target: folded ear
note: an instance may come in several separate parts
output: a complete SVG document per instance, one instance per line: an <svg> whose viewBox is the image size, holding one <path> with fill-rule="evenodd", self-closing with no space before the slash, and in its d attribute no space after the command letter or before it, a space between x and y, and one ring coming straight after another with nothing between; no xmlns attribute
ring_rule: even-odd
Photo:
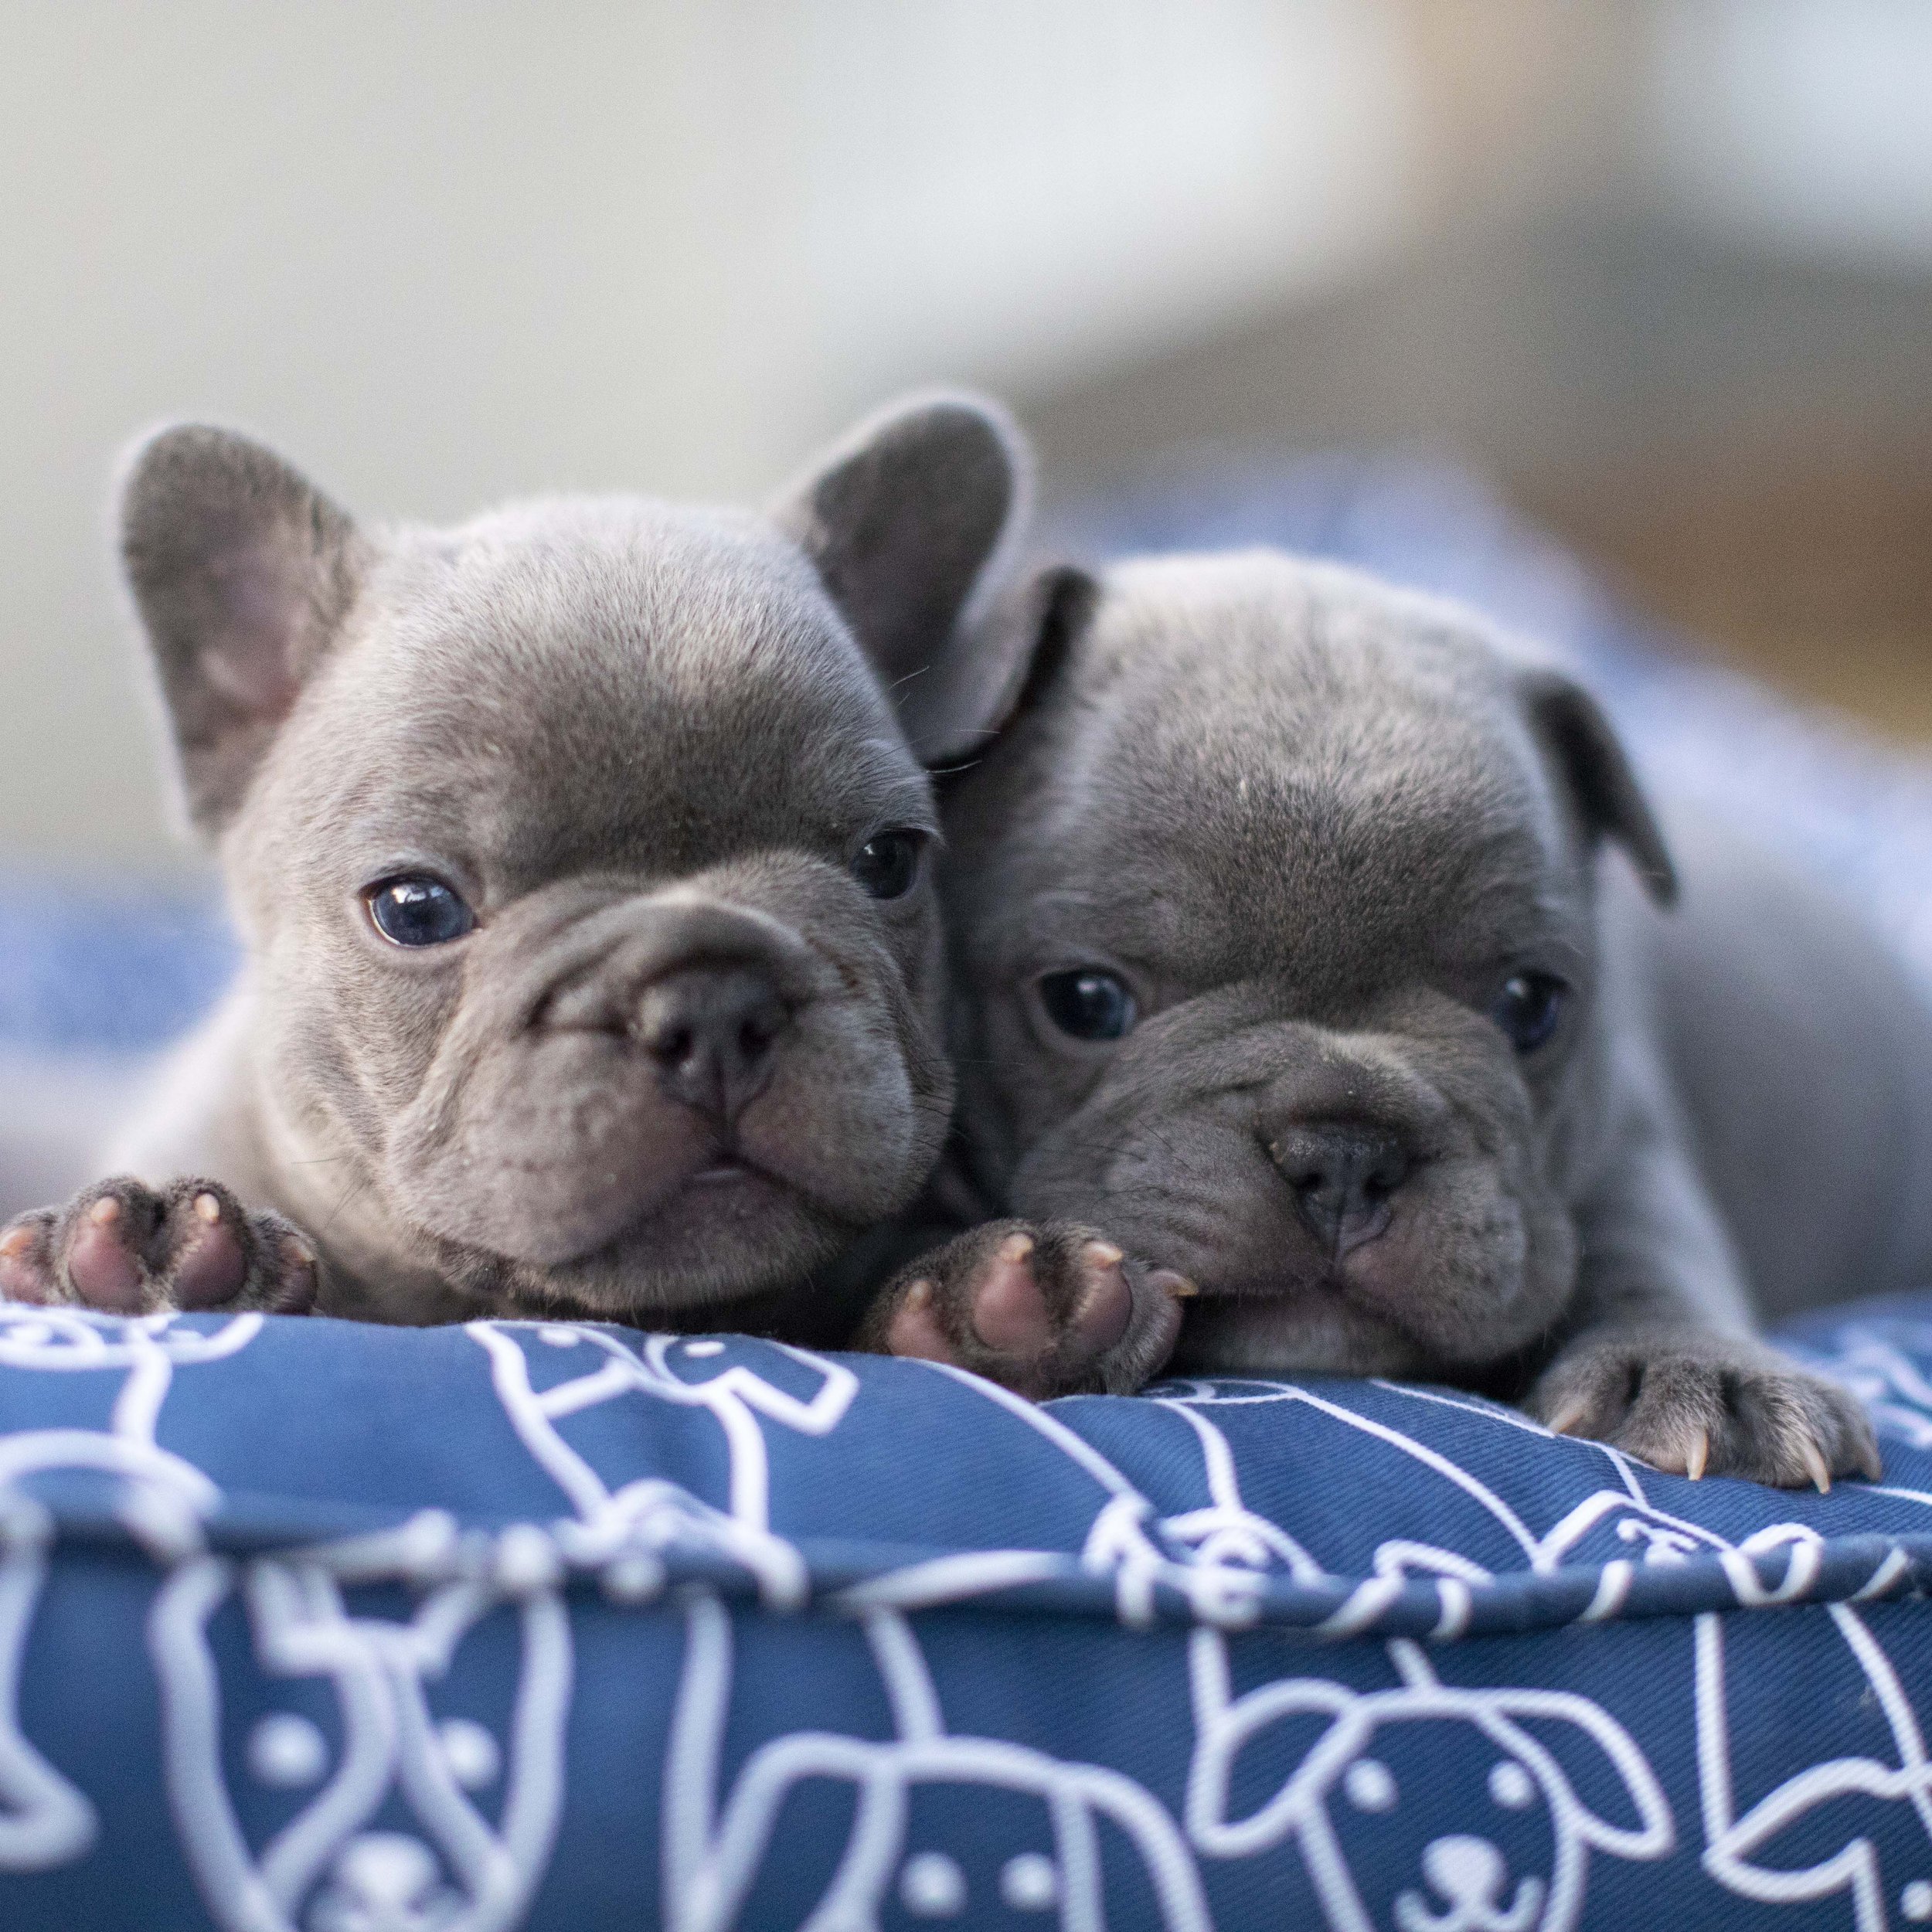
<svg viewBox="0 0 1932 1932"><path fill-rule="evenodd" d="M235 812L260 760L352 604L365 557L351 520L272 452L236 434L208 427L179 426L160 430L136 447L127 462L121 495L121 553L175 734L191 817L205 835L219 832Z"/></svg>
<svg viewBox="0 0 1932 1932"><path fill-rule="evenodd" d="M1591 840L1608 839L1621 845L1633 861L1653 901L1667 906L1678 895L1678 876L1660 829L1619 740L1594 699L1567 676L1553 670L1539 669L1525 674L1521 687L1532 727L1566 787Z"/></svg>
<svg viewBox="0 0 1932 1932"><path fill-rule="evenodd" d="M1025 438L1008 413L991 400L966 394L937 393L909 397L863 422L783 497L773 514L801 545L888 689L910 744L928 764L943 761L985 731L1001 691L975 647L974 632L1009 568L1031 508L1032 460Z"/></svg>
<svg viewBox="0 0 1932 1932"><path fill-rule="evenodd" d="M1610 1855L1634 1859L1655 1859L1668 1853L1675 1845L1675 1828L1671 1805L1643 1752L1624 1728L1600 1706L1573 1692L1509 1688L1476 1694L1478 1723L1496 1743L1541 1773L1543 1785L1559 1816L1558 1826L1573 1821L1585 1843ZM1616 1786L1628 1804L1634 1823L1621 1825L1584 1800L1577 1788L1579 1777L1587 1788L1607 1795Z"/></svg>

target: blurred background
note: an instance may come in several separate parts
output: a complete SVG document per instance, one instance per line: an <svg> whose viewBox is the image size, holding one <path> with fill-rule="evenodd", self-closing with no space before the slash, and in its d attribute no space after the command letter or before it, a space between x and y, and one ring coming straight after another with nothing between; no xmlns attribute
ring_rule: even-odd
<svg viewBox="0 0 1932 1932"><path fill-rule="evenodd" d="M0 851L10 863L159 875L191 862L172 831L148 709L114 588L105 494L117 449L156 418L205 414L257 430L366 517L456 518L502 495L563 486L757 500L849 417L908 383L967 379L1008 393L1040 438L1053 491L1076 497L1213 445L1223 449L1417 447L1475 466L1651 612L1696 630L1733 659L1902 740L1932 740L1932 15L1926 0L0 0Z"/></svg>

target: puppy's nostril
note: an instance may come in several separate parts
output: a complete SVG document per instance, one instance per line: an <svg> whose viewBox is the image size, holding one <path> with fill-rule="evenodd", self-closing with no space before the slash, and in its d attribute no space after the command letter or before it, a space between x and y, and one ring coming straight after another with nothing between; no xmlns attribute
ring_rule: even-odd
<svg viewBox="0 0 1932 1932"><path fill-rule="evenodd" d="M662 977L645 988L638 1003L635 1036L657 1064L662 1087L671 1097L728 1128L769 1080L777 1044L792 1022L791 1009L760 971L750 966L688 969Z"/></svg>
<svg viewBox="0 0 1932 1932"><path fill-rule="evenodd" d="M1392 1217L1390 1200L1407 1179L1412 1165L1403 1145L1393 1135L1372 1129L1302 1123L1265 1144L1270 1157L1294 1195L1298 1213L1304 1223L1336 1258L1385 1231Z"/></svg>
<svg viewBox="0 0 1932 1932"><path fill-rule="evenodd" d="M1385 1151L1372 1158L1362 1177L1361 1187L1364 1198L1372 1202L1387 1199L1407 1178L1410 1164L1403 1151L1392 1143Z"/></svg>
<svg viewBox="0 0 1932 1932"><path fill-rule="evenodd" d="M677 1024L660 1029L646 1041L647 1048L655 1057L672 1066L689 1059L695 1043L694 1036L689 1028Z"/></svg>

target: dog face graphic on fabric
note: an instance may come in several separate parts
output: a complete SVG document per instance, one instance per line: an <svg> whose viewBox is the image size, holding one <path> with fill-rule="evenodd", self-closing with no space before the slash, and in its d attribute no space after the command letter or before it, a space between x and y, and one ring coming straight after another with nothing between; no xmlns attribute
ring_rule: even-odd
<svg viewBox="0 0 1932 1932"><path fill-rule="evenodd" d="M1259 550L1043 571L1017 587L983 639L1017 699L979 760L942 791L963 1134L978 1189L998 1214L894 1285L869 1319L897 1352L956 1361L1031 1396L1136 1386L1168 1354L1185 1372L1376 1374L1460 1382L1694 1477L1709 1469L1795 1485L1877 1467L1871 1431L1855 1399L1757 1341L1753 1311L1910 1282L1932 1263L1932 1215L1900 1148L1932 1145L1932 1014L1903 971L1824 894L1675 822L1671 849L1604 714L1576 682L1461 610L1335 567Z"/></svg>
<svg viewBox="0 0 1932 1932"><path fill-rule="evenodd" d="M637 1318L783 1291L911 1199L936 1157L951 1097L939 1031L940 948L928 850L937 823L926 769L982 725L981 700L948 642L995 579L1025 510L1024 456L1003 414L972 398L917 398L862 425L764 516L620 498L535 500L450 530L363 530L266 449L215 429L167 430L135 453L122 506L127 566L172 719L191 815L219 854L247 957L241 987L114 1162L143 1178L98 1187L0 1236L0 1291L112 1309L303 1305L319 1294L325 1311L401 1319L522 1308Z"/></svg>
<svg viewBox="0 0 1932 1932"><path fill-rule="evenodd" d="M1322 1679L1282 1679L1230 1701L1217 1638L1205 1632L1194 1639L1197 1740L1186 1804L1189 1837L1209 1856L1248 1856L1291 1842L1299 1851L1326 1924L1338 1932L1389 1925L1402 1932L1570 1932L1584 1896L1590 1853L1643 1861L1665 1856L1675 1842L1669 1804L1635 1743L1601 1708L1567 1692L1444 1685L1413 1645L1391 1645L1403 1684L1365 1693ZM1290 1767L1277 1787L1254 1772L1280 1762ZM1444 1765L1467 1766L1468 1774L1444 1780ZM1247 1768L1239 1760L1251 1747L1261 1764ZM1279 1753L1308 1739L1299 1757Z"/></svg>
<svg viewBox="0 0 1932 1932"><path fill-rule="evenodd" d="M563 1804L563 1740L572 1665L568 1613L554 1591L539 1590L513 1603L467 1582L431 1590L406 1617L362 1614L336 1580L317 1566L271 1560L253 1564L240 1582L219 1560L199 1558L175 1570L158 1597L152 1629L175 1816L204 1900L225 1932L508 1932L522 1922L546 1866ZM447 1702L469 1649L482 1653L481 1678L508 1662L513 1696L452 1710Z"/></svg>

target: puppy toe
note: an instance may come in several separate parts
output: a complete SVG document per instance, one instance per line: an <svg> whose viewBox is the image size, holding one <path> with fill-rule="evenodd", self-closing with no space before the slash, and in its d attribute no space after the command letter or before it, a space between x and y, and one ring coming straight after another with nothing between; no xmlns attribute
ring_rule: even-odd
<svg viewBox="0 0 1932 1932"><path fill-rule="evenodd" d="M974 1334L985 1346L1002 1355L1034 1356L1053 1346L1056 1325L1035 1273L1036 1241L1030 1234L1016 1231L1004 1236L971 1287L968 1318Z"/></svg>
<svg viewBox="0 0 1932 1932"><path fill-rule="evenodd" d="M1709 1364L1667 1356L1637 1365L1628 1413L1612 1438L1617 1446L1662 1472L1700 1479L1712 1466L1714 1447L1720 1467L1725 1460L1725 1441L1729 1421L1721 1377Z"/></svg>
<svg viewBox="0 0 1932 1932"><path fill-rule="evenodd" d="M39 1210L16 1218L0 1231L0 1299L39 1306L63 1299L51 1266L51 1237L56 1216L49 1210Z"/></svg>
<svg viewBox="0 0 1932 1932"><path fill-rule="evenodd" d="M1641 1366L1620 1353L1606 1351L1560 1365L1539 1383L1526 1405L1532 1414L1553 1433L1600 1441L1614 1440L1628 1413L1641 1376Z"/></svg>
<svg viewBox="0 0 1932 1932"><path fill-rule="evenodd" d="M149 1274L143 1257L154 1230L158 1205L150 1192L130 1182L114 1181L87 1192L69 1206L59 1237L58 1270L77 1301L103 1312L127 1315L141 1313L148 1301Z"/></svg>
<svg viewBox="0 0 1932 1932"><path fill-rule="evenodd" d="M282 1223L273 1236L275 1272L270 1293L265 1305L272 1311L288 1314L307 1314L313 1311L320 1290L320 1265L314 1250L298 1232ZM264 1216L259 1219L270 1221L274 1218Z"/></svg>
<svg viewBox="0 0 1932 1932"><path fill-rule="evenodd" d="M168 1267L168 1279L176 1305L185 1310L205 1310L233 1300L243 1287L249 1265L233 1209L211 1189L200 1189L190 1197L185 1212L172 1216L177 1230Z"/></svg>
<svg viewBox="0 0 1932 1932"><path fill-rule="evenodd" d="M1781 1366L1739 1379L1733 1395L1737 1438L1736 1471L1779 1486L1828 1492L1836 1476L1858 1474L1873 1478L1883 1471L1875 1438L1862 1405L1847 1390L1801 1369Z"/></svg>
<svg viewBox="0 0 1932 1932"><path fill-rule="evenodd" d="M1712 1432L1709 1427L1686 1414L1651 1420L1640 1426L1627 1428L1617 1438L1617 1446L1662 1473L1682 1476L1693 1481L1701 1480L1711 1468Z"/></svg>
<svg viewBox="0 0 1932 1932"><path fill-rule="evenodd" d="M1133 1294L1124 1270L1124 1253L1117 1246L1103 1239L1083 1242L1074 1259L1078 1284L1063 1344L1070 1354L1091 1362L1117 1346L1125 1335L1133 1315Z"/></svg>
<svg viewBox="0 0 1932 1932"><path fill-rule="evenodd" d="M313 1250L296 1229L274 1213L251 1213L230 1191L211 1180L192 1179L178 1181L169 1189L156 1269L169 1304L185 1311L259 1309L275 1312L306 1312L315 1300L318 1269Z"/></svg>
<svg viewBox="0 0 1932 1932"><path fill-rule="evenodd" d="M902 1357L957 1363L957 1350L941 1326L934 1306L935 1291L932 1281L922 1277L908 1284L890 1317L883 1339L886 1352Z"/></svg>

